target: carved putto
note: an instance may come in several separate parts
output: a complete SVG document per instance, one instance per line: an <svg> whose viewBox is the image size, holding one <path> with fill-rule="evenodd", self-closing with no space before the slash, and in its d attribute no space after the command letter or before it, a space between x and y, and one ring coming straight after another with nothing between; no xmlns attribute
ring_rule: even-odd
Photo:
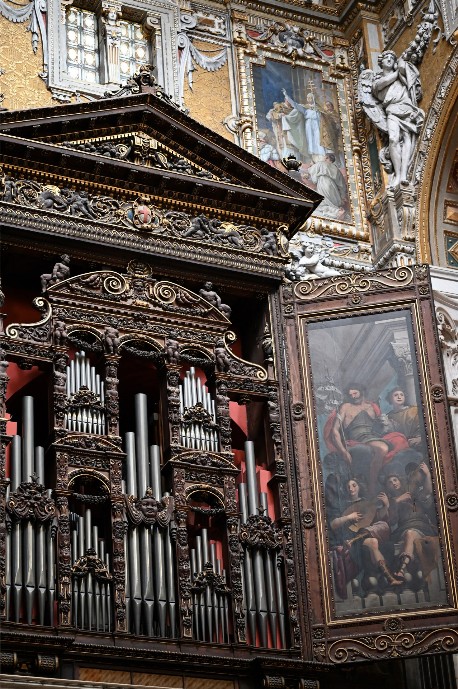
<svg viewBox="0 0 458 689"><path fill-rule="evenodd" d="M340 275L341 271L331 267L325 264L330 261L330 250L333 246L332 240L323 238L310 232L306 233L301 232L294 239L294 243L291 241L290 248L291 263L287 266L287 276L292 280L308 280L325 277Z"/></svg>
<svg viewBox="0 0 458 689"><path fill-rule="evenodd" d="M63 254L60 258L60 261L56 262L51 273L47 274L43 274L40 276L42 291L44 294L50 286L58 282L66 279L70 277L70 259L67 254Z"/></svg>
<svg viewBox="0 0 458 689"><path fill-rule="evenodd" d="M142 498L137 498L132 495L124 495L125 501L126 511L129 521L136 526L142 524L149 527L155 525L165 528L171 521L174 509L174 499L170 496L163 497L160 501L155 498L151 487L147 487L145 494Z"/></svg>

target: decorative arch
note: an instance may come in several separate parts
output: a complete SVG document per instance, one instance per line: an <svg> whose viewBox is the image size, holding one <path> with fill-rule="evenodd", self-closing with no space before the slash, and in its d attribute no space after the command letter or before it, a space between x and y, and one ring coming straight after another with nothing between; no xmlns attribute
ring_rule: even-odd
<svg viewBox="0 0 458 689"><path fill-rule="evenodd" d="M446 266L446 248L444 242L444 226L453 228L452 224L444 222L443 218L445 198L442 187L446 187L446 180L453 163L450 147L454 145L456 150L458 143L457 123L458 119L458 82L455 75L458 69L458 47L456 47L444 69L429 111L419 140L414 168L414 178L420 191L417 203L418 230L417 235L417 253L419 262L426 262ZM455 227L458 241L458 223Z"/></svg>

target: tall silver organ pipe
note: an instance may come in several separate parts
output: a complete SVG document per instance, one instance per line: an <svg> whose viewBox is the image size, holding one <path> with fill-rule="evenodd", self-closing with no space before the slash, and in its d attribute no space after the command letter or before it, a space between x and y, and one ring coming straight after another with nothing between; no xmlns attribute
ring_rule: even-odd
<svg viewBox="0 0 458 689"><path fill-rule="evenodd" d="M170 535L170 525L163 529L156 524L150 526L142 523L134 528L130 526L126 539L128 570L126 574L126 601L130 628L133 633L150 636L171 637L176 636L176 616L175 571L173 551ZM140 393L135 396L135 432L125 433L126 466L126 493L142 500L149 487L158 502L163 495L161 481L160 458L160 447L149 444L148 431L148 402L146 394Z"/></svg>
<svg viewBox="0 0 458 689"><path fill-rule="evenodd" d="M44 523L26 520L19 521L13 518L10 530L7 534L7 544L6 579L7 595L6 618L11 621L18 622L44 624L53 624L54 620L55 570L55 544L52 538L52 521ZM10 483L8 497L17 490L21 483L32 481L32 476L36 474L38 483L43 485L45 480L44 473L44 449L34 443L34 398L26 395L22 401L22 434L13 436L10 451Z"/></svg>
<svg viewBox="0 0 458 689"><path fill-rule="evenodd" d="M216 424L215 403L206 387L195 374L195 368L191 367L189 371L186 372L186 376L180 385L180 411L182 416L188 410L192 410L196 405L201 404L212 424ZM219 442L216 427L205 427L206 424L196 420L183 422L181 428L181 444L186 447L193 449L201 449L215 452L219 451Z"/></svg>
<svg viewBox="0 0 458 689"><path fill-rule="evenodd" d="M216 544L208 542L208 530L202 527L200 534L196 536L196 546L190 552L192 576L192 584L195 589L193 593L193 612L194 638L198 640L219 643L229 643L229 619L227 594L206 582L201 576L211 567L214 574L219 575L225 582L225 572L222 568L222 563L216 556Z"/></svg>
<svg viewBox="0 0 458 689"><path fill-rule="evenodd" d="M104 406L104 383L96 372L95 367L90 364L90 360L83 350L75 353L75 359L71 361L67 368L67 372L66 393L69 401L83 386L99 397L101 406ZM92 434L105 434L105 415L104 411L94 409L87 405L71 409L66 416L66 426L68 430L82 432Z"/></svg>
<svg viewBox="0 0 458 689"><path fill-rule="evenodd" d="M74 626L81 629L106 632L111 631L112 627L111 594L109 582L97 580L90 571L85 577L73 577L72 594L72 609ZM72 565L80 558L87 554L88 549L92 548L95 552L96 557L106 563L109 571L110 569L107 550L109 550L107 539L101 535L99 527L94 523L91 506L83 505L81 509L82 515L74 514L74 529L71 536Z"/></svg>
<svg viewBox="0 0 458 689"><path fill-rule="evenodd" d="M277 565L277 556L275 551L255 549L251 551L247 549L245 554L243 574L243 581L245 597L247 604L247 626L252 644L277 648L286 648L284 587L281 572ZM268 515L268 502L266 493L259 492L257 483L256 466L253 443L249 440L245 445L246 475L246 483L239 484L239 502L242 524L246 522L248 517L257 515L259 507L263 508L265 514Z"/></svg>

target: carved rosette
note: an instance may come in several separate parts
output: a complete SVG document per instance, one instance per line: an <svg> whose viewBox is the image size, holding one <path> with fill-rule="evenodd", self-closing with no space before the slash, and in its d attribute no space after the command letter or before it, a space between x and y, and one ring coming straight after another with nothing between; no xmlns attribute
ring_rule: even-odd
<svg viewBox="0 0 458 689"><path fill-rule="evenodd" d="M112 436L119 436L119 403L118 386L119 382L118 377L118 369L120 357L116 355L106 355L105 362L105 405L106 409L108 434Z"/></svg>
<svg viewBox="0 0 458 689"><path fill-rule="evenodd" d="M62 491L56 491L57 494L56 501L58 528L57 536L58 540L57 545L58 558L57 565L57 589L58 611L58 620L60 626L71 626L71 592L72 588L71 583L72 574L71 561L70 524L68 499L69 493Z"/></svg>

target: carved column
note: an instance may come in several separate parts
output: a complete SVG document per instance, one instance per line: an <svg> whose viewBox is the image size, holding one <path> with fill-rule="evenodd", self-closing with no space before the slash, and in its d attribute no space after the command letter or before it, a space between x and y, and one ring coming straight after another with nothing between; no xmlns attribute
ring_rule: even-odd
<svg viewBox="0 0 458 689"><path fill-rule="evenodd" d="M118 377L118 369L120 357L116 355L106 355L105 362L105 402L107 418L107 435L115 436L115 443L119 436L119 401L118 386L119 382Z"/></svg>
<svg viewBox="0 0 458 689"><path fill-rule="evenodd" d="M232 602L234 622L235 637L237 642L242 643L246 643L245 611L243 603L242 564L242 551L239 536L239 514L237 506L236 496L235 475L225 476L225 506L227 517L227 534L230 578L232 594Z"/></svg>
<svg viewBox="0 0 458 689"><path fill-rule="evenodd" d="M58 612L58 626L69 626L72 624L71 605L72 575L69 505L68 502L70 492L66 490L56 489L56 496L57 518L58 527L57 538L57 590ZM68 462L68 456L60 453L58 460L61 466Z"/></svg>
<svg viewBox="0 0 458 689"><path fill-rule="evenodd" d="M180 447L180 396L179 392L180 374L180 366L177 364L171 364L166 366L166 390L168 417L168 423L169 435L168 440L170 447L172 456L174 451Z"/></svg>
<svg viewBox="0 0 458 689"><path fill-rule="evenodd" d="M54 418L54 430L56 435L60 436L64 435L66 430L65 417L68 400L66 391L67 375L67 367L69 359L68 355L65 349L58 348L54 356L53 363L53 396Z"/></svg>
<svg viewBox="0 0 458 689"><path fill-rule="evenodd" d="M6 413L6 395L9 378L6 372L9 363L5 360L3 350L0 350L0 620L6 616L6 508L6 493L9 481L6 477L5 457L6 453L6 448L11 438L6 435L6 427L7 421L5 417Z"/></svg>
<svg viewBox="0 0 458 689"><path fill-rule="evenodd" d="M178 585L180 617L180 628L181 636L188 638L192 638L192 604L190 556L188 542L187 522L188 518L188 509L185 497L185 469L178 468L173 470L173 481L176 510L175 514L176 530L177 566L178 572Z"/></svg>
<svg viewBox="0 0 458 689"><path fill-rule="evenodd" d="M217 422L219 426L220 436L220 446L221 452L225 452L232 453L232 444L231 423L229 407L228 387L225 379L220 377L217 374L216 381L216 410Z"/></svg>

